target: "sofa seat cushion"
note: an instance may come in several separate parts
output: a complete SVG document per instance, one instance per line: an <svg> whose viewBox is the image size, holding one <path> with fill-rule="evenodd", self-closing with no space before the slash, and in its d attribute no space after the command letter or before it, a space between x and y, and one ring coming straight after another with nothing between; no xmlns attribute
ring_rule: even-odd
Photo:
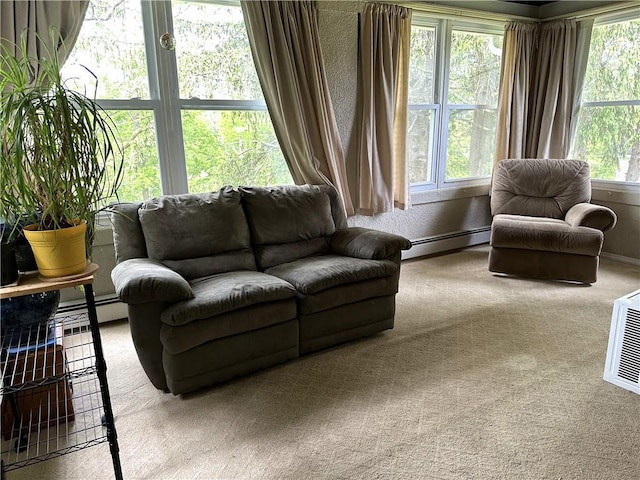
<svg viewBox="0 0 640 480"><path fill-rule="evenodd" d="M298 292L298 312L300 316L313 314L346 305L354 304L374 298L386 296L392 296L396 294L398 290L398 285L399 275L393 275L384 277L364 280L341 285L323 290L311 295L306 295Z"/></svg>
<svg viewBox="0 0 640 480"><path fill-rule="evenodd" d="M264 273L251 271L236 271L218 274L192 281L190 283L194 298L178 302L165 309L161 315L161 321L167 325L178 326L187 324L193 321L204 319L232 311L263 303L295 298L296 293L295 288L284 280Z"/></svg>
<svg viewBox="0 0 640 480"><path fill-rule="evenodd" d="M301 295L312 295L327 289L359 281L396 275L400 267L395 262L387 260L369 260L337 255L322 255L304 258L267 269L265 272L285 280L294 286Z"/></svg>
<svg viewBox="0 0 640 480"><path fill-rule="evenodd" d="M259 330L281 323L293 320L297 321L296 303L294 298L258 304L200 320L196 320L184 325L176 326L161 324L160 337L165 352L174 355L181 353L211 341L238 335Z"/></svg>
<svg viewBox="0 0 640 480"><path fill-rule="evenodd" d="M603 233L599 230L586 227L574 227L562 220L549 218L501 214L493 218L491 233L491 246L499 248L513 248L531 250L567 253L589 256L599 256L604 238Z"/></svg>

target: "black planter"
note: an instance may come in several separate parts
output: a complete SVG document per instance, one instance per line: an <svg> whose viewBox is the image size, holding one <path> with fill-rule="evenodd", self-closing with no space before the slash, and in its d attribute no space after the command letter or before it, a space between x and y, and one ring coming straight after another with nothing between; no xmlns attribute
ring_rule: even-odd
<svg viewBox="0 0 640 480"><path fill-rule="evenodd" d="M59 290L49 292L27 295L0 300L0 318L3 340L3 347L13 347L27 343L40 343L45 342L49 333L50 321L56 313L60 300L60 294Z"/></svg>
<svg viewBox="0 0 640 480"><path fill-rule="evenodd" d="M31 247L24 235L25 234L20 233L15 242L15 254L17 269L21 272L37 271L37 264Z"/></svg>
<svg viewBox="0 0 640 480"><path fill-rule="evenodd" d="M15 282L18 278L18 269L16 259L16 249L15 242L11 241L12 242L4 242L0 243L0 266L1 274L0 285L4 286Z"/></svg>
<svg viewBox="0 0 640 480"><path fill-rule="evenodd" d="M0 233L3 241L10 241L14 243L15 247L15 260L18 272L28 272L37 270L37 265L30 244L22 232L23 227L30 224L37 223L39 215L22 215L12 222L0 222Z"/></svg>

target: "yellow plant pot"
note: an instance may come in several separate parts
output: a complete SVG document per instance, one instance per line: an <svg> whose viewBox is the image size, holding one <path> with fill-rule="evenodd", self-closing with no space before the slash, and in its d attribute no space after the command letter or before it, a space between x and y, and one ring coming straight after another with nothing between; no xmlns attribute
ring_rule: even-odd
<svg viewBox="0 0 640 480"><path fill-rule="evenodd" d="M85 240L86 228L86 222L84 221L75 226L53 230L38 230L35 224L24 227L23 231L33 251L39 273L44 277L62 277L82 273L86 267L87 260Z"/></svg>

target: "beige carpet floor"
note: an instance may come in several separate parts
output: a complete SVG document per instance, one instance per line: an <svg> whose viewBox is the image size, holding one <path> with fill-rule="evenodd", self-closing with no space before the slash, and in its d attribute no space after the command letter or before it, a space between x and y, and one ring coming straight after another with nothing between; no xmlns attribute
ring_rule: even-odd
<svg viewBox="0 0 640 480"><path fill-rule="evenodd" d="M182 398L154 390L137 362L126 321L101 326L124 475L128 479L560 479L640 479L640 396L602 380L614 299L640 288L640 267L603 258L598 282L591 286L494 276L487 271L487 247L480 247L442 256L403 262L395 328L382 334L315 354ZM114 477L108 446L104 444L7 473L7 479L106 479Z"/></svg>

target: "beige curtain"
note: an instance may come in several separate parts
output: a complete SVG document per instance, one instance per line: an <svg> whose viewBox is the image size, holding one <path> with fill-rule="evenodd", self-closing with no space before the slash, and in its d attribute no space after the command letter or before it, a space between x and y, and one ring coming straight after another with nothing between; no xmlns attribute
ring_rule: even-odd
<svg viewBox="0 0 640 480"><path fill-rule="evenodd" d="M311 1L265 1L241 1L241 3L254 61L274 128L294 181L298 184L330 184L335 186L341 197L348 215L353 215L354 209L348 187L344 157L327 83L319 40L317 6Z"/></svg>
<svg viewBox="0 0 640 480"><path fill-rule="evenodd" d="M501 69L501 76L496 133L495 161L508 158L525 158L526 138L528 122L528 96L530 89L531 68L536 48L539 28L537 24L511 22L506 25L503 43L503 55Z"/></svg>
<svg viewBox="0 0 640 480"><path fill-rule="evenodd" d="M359 30L360 81L362 100L360 142L359 146L358 213L369 215L392 211L394 207L405 209L409 207L408 173L405 159L408 88L408 74L411 22L411 10L400 6L381 4L366 4L361 15Z"/></svg>
<svg viewBox="0 0 640 480"><path fill-rule="evenodd" d="M577 22L573 19L539 24L510 22L505 29L501 83L499 96L495 162L505 158L567 158L575 129L587 61L593 20Z"/></svg>
<svg viewBox="0 0 640 480"><path fill-rule="evenodd" d="M541 24L534 74L532 82L533 87L530 108L530 127L527 132L527 148L526 155L531 158L566 158L569 152L573 126L575 126L575 116L579 108L579 103L586 67L585 42L587 52L590 39L592 22L579 28L577 20L571 19Z"/></svg>
<svg viewBox="0 0 640 480"><path fill-rule="evenodd" d="M16 47L24 39L30 57L40 58L50 52L57 52L61 65L66 60L74 45L79 33L88 5L88 0L79 1L73 0L64 1L20 0L0 0L0 42L14 54L18 54ZM55 31L59 33L60 38L51 38L49 27L54 27ZM36 65L33 72L37 74Z"/></svg>

